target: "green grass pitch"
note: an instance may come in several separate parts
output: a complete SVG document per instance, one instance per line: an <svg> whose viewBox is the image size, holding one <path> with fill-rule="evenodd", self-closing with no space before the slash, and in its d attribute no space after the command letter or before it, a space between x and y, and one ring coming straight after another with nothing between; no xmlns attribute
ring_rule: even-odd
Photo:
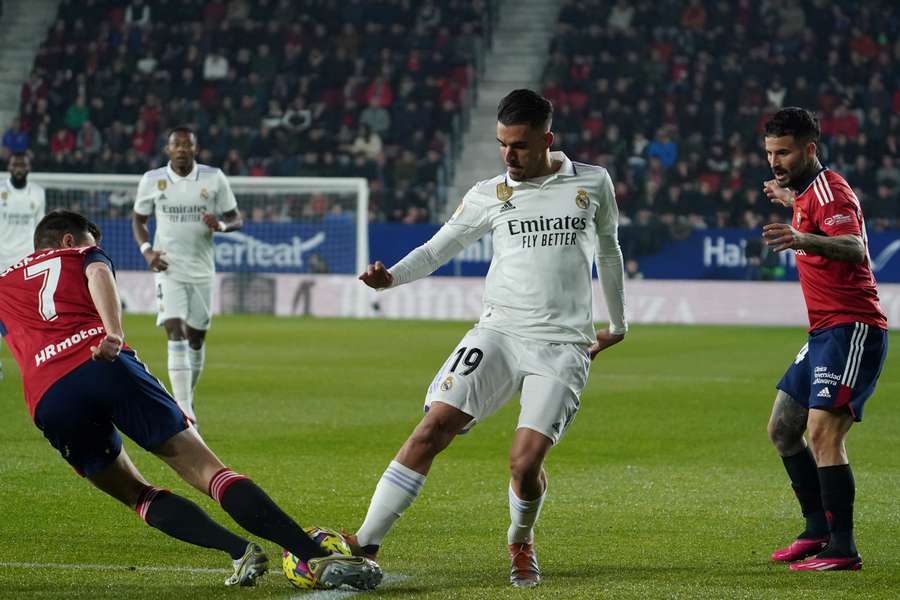
<svg viewBox="0 0 900 600"><path fill-rule="evenodd" d="M900 479L898 439L900 428L900 362L891 356L863 423L852 429L848 445L857 483L857 537L865 567L858 573L793 573L767 559L771 550L800 531L799 512L780 462L764 433L776 382L805 339L802 329L636 326L625 342L597 358L578 418L548 462L550 492L536 534L545 583L537 590L513 590L507 585L507 451L516 419L517 401L458 440L438 460L420 497L387 538L380 560L390 579L372 598L749 598L897 598L900 593ZM382 470L420 417L423 394L434 373L470 324L460 323L278 319L267 317L219 316L209 336L207 366L198 390L197 408L205 438L226 464L251 476L303 524L357 528ZM0 598L302 598L279 573L280 558L256 589L224 589L226 556L171 540L75 476L28 420L15 367L4 348L7 377L0 388ZM166 381L164 336L145 315L127 317L128 339L156 374ZM156 458L125 442L139 468L154 483L187 494L222 522L236 528L211 500L190 490ZM265 543L273 559L280 551Z"/></svg>

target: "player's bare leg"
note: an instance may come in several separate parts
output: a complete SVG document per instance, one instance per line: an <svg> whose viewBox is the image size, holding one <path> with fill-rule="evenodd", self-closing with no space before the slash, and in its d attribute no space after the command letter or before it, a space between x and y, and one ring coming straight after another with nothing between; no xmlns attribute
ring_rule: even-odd
<svg viewBox="0 0 900 600"><path fill-rule="evenodd" d="M254 585L257 578L267 571L268 560L259 546L229 531L215 522L196 504L167 490L153 487L144 479L123 449L112 463L97 473L87 477L95 486L137 512L147 524L175 538L195 545L222 550L231 556L236 572L226 580L226 585Z"/></svg>
<svg viewBox="0 0 900 600"><path fill-rule="evenodd" d="M383 573L377 564L364 558L331 556L306 534L294 520L282 511L266 493L248 478L227 468L207 446L193 428L188 428L170 438L153 451L188 483L215 499L230 516L247 531L276 543L308 562L310 567L319 579L334 587L345 583L361 589L372 589L380 583ZM236 575L241 568L235 563Z"/></svg>
<svg viewBox="0 0 900 600"><path fill-rule="evenodd" d="M543 462L552 445L552 440L541 433L528 428L522 427L517 430L509 454L509 463L511 478L508 492L511 522L508 532L508 547L511 559L510 580L513 587L535 587L541 582L540 571L535 552L533 527L538 518L547 491L547 475L543 468Z"/></svg>
<svg viewBox="0 0 900 600"><path fill-rule="evenodd" d="M830 516L830 535L827 548L813 558L791 565L791 570L857 570L862 566L853 535L853 504L855 496L855 484L845 448L845 440L853 422L853 417L847 409L823 409L815 408L809 411L808 425L810 440L817 465L821 491L822 505Z"/></svg>
<svg viewBox="0 0 900 600"><path fill-rule="evenodd" d="M344 534L355 555L375 557L383 539L394 523L418 496L435 457L448 446L457 434L472 420L471 416L443 402L435 401L403 445L380 479L371 500L365 520L356 535Z"/></svg>
<svg viewBox="0 0 900 600"><path fill-rule="evenodd" d="M771 556L773 560L789 562L801 559L815 554L824 548L828 539L828 526L822 503L818 471L815 459L804 438L809 411L784 391L778 390L768 425L768 436L781 457L800 505L806 523L804 529L791 544L786 547L775 550Z"/></svg>
<svg viewBox="0 0 900 600"><path fill-rule="evenodd" d="M193 408L192 387L191 389L192 374L189 350L189 343L187 339L187 327L182 319L168 319L163 324L168 340L168 371L172 394L182 411L196 425L196 416Z"/></svg>

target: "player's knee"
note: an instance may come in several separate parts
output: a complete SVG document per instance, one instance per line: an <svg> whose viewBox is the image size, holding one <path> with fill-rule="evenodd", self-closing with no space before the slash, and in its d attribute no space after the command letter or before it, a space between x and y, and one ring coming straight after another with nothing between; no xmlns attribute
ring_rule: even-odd
<svg viewBox="0 0 900 600"><path fill-rule="evenodd" d="M454 436L455 432L452 431L449 423L439 419L425 419L419 425L413 433L410 439L411 444L428 454L437 454L447 446Z"/></svg>
<svg viewBox="0 0 900 600"><path fill-rule="evenodd" d="M785 426L783 422L774 419L769 421L767 428L768 437L778 452L782 455L789 455L795 453L801 449L803 444L803 430L792 430Z"/></svg>
<svg viewBox="0 0 900 600"><path fill-rule="evenodd" d="M542 466L542 461L538 458L527 453L520 453L522 454L511 455L509 459L509 466L511 478L516 481L522 481L539 480Z"/></svg>

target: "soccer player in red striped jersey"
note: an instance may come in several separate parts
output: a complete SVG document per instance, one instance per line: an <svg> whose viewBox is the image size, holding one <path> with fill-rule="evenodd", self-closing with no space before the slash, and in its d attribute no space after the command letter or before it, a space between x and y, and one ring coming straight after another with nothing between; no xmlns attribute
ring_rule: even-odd
<svg viewBox="0 0 900 600"><path fill-rule="evenodd" d="M859 201L844 178L821 165L816 153L820 130L816 118L806 109L792 107L779 110L765 125L765 149L774 178L763 185L771 201L793 208L792 222L767 224L762 231L767 244L779 252L791 249L796 253L797 267L809 317L809 338L779 383L767 432L782 459L806 521L804 531L788 546L773 552L773 560L791 562L790 569L811 571L858 570L862 564L853 535L854 481L844 442L853 422L862 420L864 404L873 393L888 350L887 321L879 300L868 254L864 222ZM808 429L812 452L803 436Z"/></svg>
<svg viewBox="0 0 900 600"><path fill-rule="evenodd" d="M237 523L255 535L273 541L306 561L313 574L326 585L348 584L363 589L374 587L382 579L380 567L367 559L330 554L318 545L250 479L227 468L205 444L175 401L124 342L120 303L111 260L98 245L100 229L81 215L67 211L53 211L38 223L34 237L35 252L0 273L0 329L21 369L26 403L36 425L71 466L98 488L136 511L148 525L185 542L226 552L233 558L234 574L224 581L226 585L251 585L267 570L268 560L261 547L215 523L199 506L179 495L150 485L140 474L122 447L120 431L167 463L189 484L216 500Z"/></svg>

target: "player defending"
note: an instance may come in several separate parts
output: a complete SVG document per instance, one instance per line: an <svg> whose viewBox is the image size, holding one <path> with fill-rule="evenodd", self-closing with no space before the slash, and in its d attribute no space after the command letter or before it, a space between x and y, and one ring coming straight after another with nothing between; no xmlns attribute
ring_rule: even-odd
<svg viewBox="0 0 900 600"><path fill-rule="evenodd" d="M561 152L552 152L552 103L530 90L514 90L499 103L496 134L507 172L471 187L453 216L429 242L414 250L388 271L378 261L359 277L368 286L378 289L394 287L425 277L482 236L492 234L494 255L486 280L483 313L477 325L465 335L438 372L428 390L425 402L425 415L377 483L365 520L356 534L347 536L352 548L363 555L374 557L389 529L420 492L434 459L457 436L496 411L521 390L521 409L509 456L511 478L508 490L511 523L507 532L513 587L536 587L541 579L535 552L533 529L547 493L547 476L542 466L550 448L560 440L577 413L593 356L624 338L627 329L624 311L623 262L617 236L617 208L610 175L600 167L573 162ZM610 329L595 333L592 322L592 268L595 256L610 317Z"/></svg>
<svg viewBox="0 0 900 600"><path fill-rule="evenodd" d="M816 117L802 108L785 108L776 113L765 125L765 148L775 179L765 183L764 190L771 199L793 209L792 222L765 225L765 241L778 252L793 248L810 323L808 340L778 384L773 410L768 426L769 437L782 458L807 524L794 543L771 554L776 561L798 561L790 565L790 570L859 570L862 564L853 536L853 509L855 486L844 442L852 423L862 419L864 404L874 391L888 350L887 321L879 303L875 281L870 267L863 217L859 201L843 177L821 166L816 153L820 130ZM812 452L802 435L808 429Z"/></svg>
<svg viewBox="0 0 900 600"><path fill-rule="evenodd" d="M167 166L145 173L139 183L133 217L133 234L142 254L155 277L158 306L157 325L164 326L168 340L168 372L173 395L181 408L192 422L196 423L193 401L193 391L202 372L205 359L205 337L211 321L212 293L215 275L213 233L236 231L243 226L235 198L223 172L219 169L195 163L198 148L195 134L189 127L179 126L170 131L165 149L170 161ZM153 245L149 240L147 222L151 213L156 217L156 230Z"/></svg>
<svg viewBox="0 0 900 600"><path fill-rule="evenodd" d="M44 215L45 209L45 193L42 187L27 181L30 170L30 159L24 151L11 154L8 164L9 178L0 184L0 272L17 261L33 252L33 233L37 224ZM0 362L0 381L4 378L2 362ZM2 349L2 340L0 340L0 349Z"/></svg>
<svg viewBox="0 0 900 600"><path fill-rule="evenodd" d="M267 570L268 559L260 547L218 525L194 503L167 490L151 486L136 469L123 448L119 430L166 462L188 483L212 497L244 529L280 545L304 559L321 582L334 586L346 583L362 589L374 588L381 579L381 570L373 561L328 554L248 478L227 468L205 444L168 393L124 342L120 302L109 257L95 245L101 236L98 227L77 213L58 211L45 216L34 233L36 251L0 274L0 332L8 337L11 350L21 369L26 403L36 426L77 472L101 490L135 510L152 527L186 542L227 552L233 560L234 572L224 584L248 586Z"/></svg>

